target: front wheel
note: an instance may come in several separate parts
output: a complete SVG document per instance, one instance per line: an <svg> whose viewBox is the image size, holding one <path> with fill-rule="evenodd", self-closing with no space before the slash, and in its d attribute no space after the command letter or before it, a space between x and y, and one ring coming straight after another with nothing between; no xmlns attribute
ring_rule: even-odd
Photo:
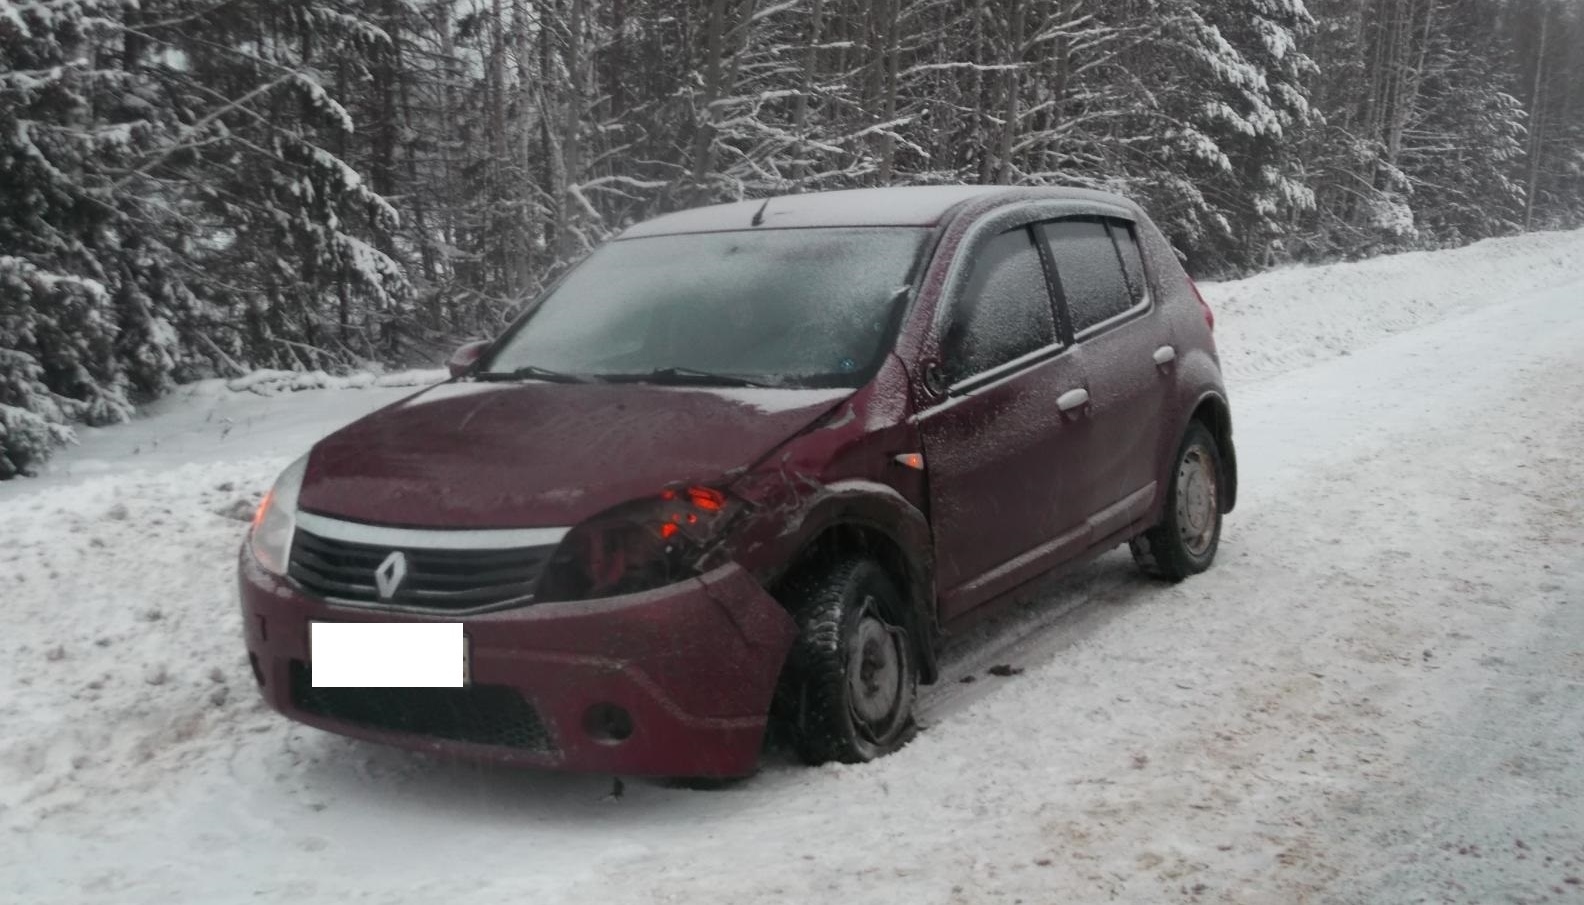
<svg viewBox="0 0 1584 905"><path fill-rule="evenodd" d="M1165 513L1160 523L1129 543L1136 563L1147 575L1176 582L1206 570L1213 561L1218 547L1222 524L1220 485L1223 468L1218 444L1210 431L1200 421L1193 421L1186 433L1179 449L1168 485Z"/></svg>
<svg viewBox="0 0 1584 905"><path fill-rule="evenodd" d="M882 566L867 558L852 558L809 570L791 584L788 599L801 630L792 653L790 678L797 703L791 726L794 745L802 759L813 765L831 761L857 763L869 761L895 750L907 741L914 729L912 713L920 673L915 646L899 616L903 611L901 598Z"/></svg>

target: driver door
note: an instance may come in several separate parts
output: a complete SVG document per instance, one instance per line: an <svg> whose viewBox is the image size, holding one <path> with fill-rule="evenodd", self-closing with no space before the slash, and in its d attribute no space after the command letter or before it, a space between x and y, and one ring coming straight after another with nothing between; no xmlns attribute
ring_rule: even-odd
<svg viewBox="0 0 1584 905"><path fill-rule="evenodd" d="M1081 363L1059 331L1053 297L1032 228L1016 227L963 252L974 256L958 291L948 293L940 341L940 369L946 392L920 406L919 426L928 464L930 504L942 622L950 621L1083 549L1088 539L1081 478L1074 455L1088 445L1089 426L1078 398L1086 383Z"/></svg>

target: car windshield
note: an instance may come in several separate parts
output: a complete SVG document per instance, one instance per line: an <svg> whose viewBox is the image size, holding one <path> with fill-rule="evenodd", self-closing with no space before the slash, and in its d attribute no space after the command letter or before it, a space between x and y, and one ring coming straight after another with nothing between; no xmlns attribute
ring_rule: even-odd
<svg viewBox="0 0 1584 905"><path fill-rule="evenodd" d="M783 386L859 386L889 347L901 305L929 231L921 228L863 228L769 229L646 237L617 241L602 247L567 275L507 338L480 374L481 378L565 376L681 382L734 382Z"/></svg>

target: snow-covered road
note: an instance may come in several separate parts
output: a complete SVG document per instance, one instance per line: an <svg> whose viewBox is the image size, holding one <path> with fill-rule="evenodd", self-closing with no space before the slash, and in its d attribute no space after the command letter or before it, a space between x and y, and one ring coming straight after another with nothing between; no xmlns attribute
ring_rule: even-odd
<svg viewBox="0 0 1584 905"><path fill-rule="evenodd" d="M633 781L612 801L609 778L520 773L430 761L289 725L258 706L239 643L231 565L248 499L294 451L320 433L402 391L323 391L292 398L233 398L212 388L169 403L150 421L95 433L48 477L0 486L0 820L0 901L39 903L418 902L1025 902L1584 902L1584 232L1536 237L1317 271L1289 271L1210 288L1231 373L1244 489L1213 571L1176 587L1141 580L1123 552L1109 555L953 645L947 678L923 703L927 730L903 752L870 766L806 769L773 757L754 779L707 793ZM985 673L1000 662L1025 670L1003 679Z"/></svg>

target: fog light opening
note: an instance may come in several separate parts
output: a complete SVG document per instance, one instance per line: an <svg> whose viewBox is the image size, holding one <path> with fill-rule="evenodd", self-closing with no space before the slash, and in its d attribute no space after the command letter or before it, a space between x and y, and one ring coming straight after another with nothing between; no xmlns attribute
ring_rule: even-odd
<svg viewBox="0 0 1584 905"><path fill-rule="evenodd" d="M264 675L260 665L260 662L256 654L249 652L249 660L253 675L259 687L262 688L266 685Z"/></svg>
<svg viewBox="0 0 1584 905"><path fill-rule="evenodd" d="M631 715L624 709L611 703L601 703L591 706L586 712L584 718L584 729L587 735L596 742L612 745L620 744L632 736L635 727Z"/></svg>

